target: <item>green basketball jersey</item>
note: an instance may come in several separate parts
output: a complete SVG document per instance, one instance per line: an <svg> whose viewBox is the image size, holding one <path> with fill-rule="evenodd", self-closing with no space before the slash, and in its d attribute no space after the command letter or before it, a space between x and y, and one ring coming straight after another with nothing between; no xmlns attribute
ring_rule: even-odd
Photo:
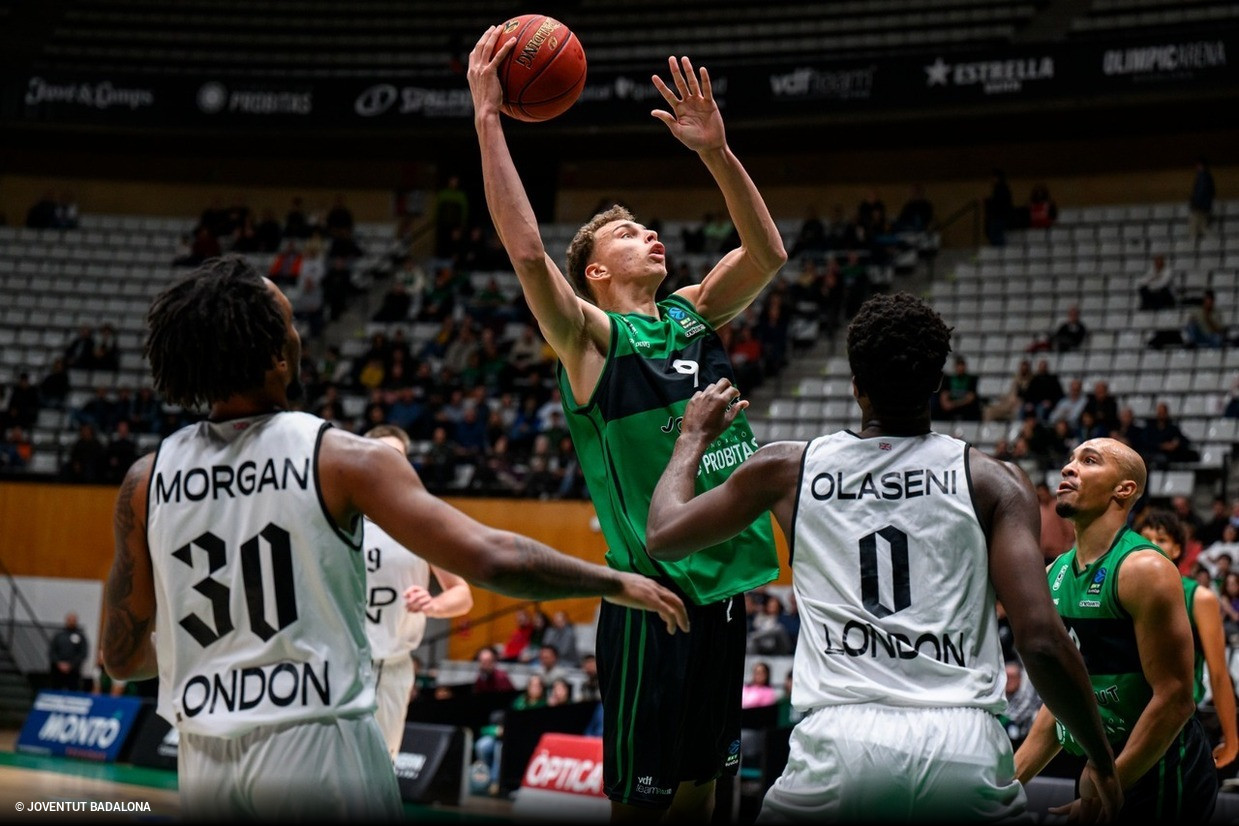
<svg viewBox="0 0 1239 826"><path fill-rule="evenodd" d="M1119 569L1124 559L1134 551L1149 549L1160 552L1158 547L1125 526L1118 533L1108 552L1082 570L1077 570L1075 547L1058 557L1048 570L1048 579L1055 605L1084 659L1108 739L1113 744L1124 742L1152 696L1152 689L1143 675L1133 622L1118 600L1117 589ZM1062 724L1058 722L1056 729L1058 740L1067 752L1083 756L1083 750Z"/></svg>
<svg viewBox="0 0 1239 826"><path fill-rule="evenodd" d="M576 405L566 373L560 364L556 372L568 424L608 548L605 561L614 569L670 579L692 600L702 606L770 582L778 576L778 563L769 515L763 515L732 540L697 552L678 562L660 563L650 558L645 549L646 522L652 493L670 458L686 405L694 392L721 378L735 379L725 349L714 331L689 302L675 294L658 304L661 319L638 314L609 314L611 325L610 352L592 396L582 405ZM696 485L697 494L721 484L759 446L742 410L727 430L709 447L700 464Z"/></svg>

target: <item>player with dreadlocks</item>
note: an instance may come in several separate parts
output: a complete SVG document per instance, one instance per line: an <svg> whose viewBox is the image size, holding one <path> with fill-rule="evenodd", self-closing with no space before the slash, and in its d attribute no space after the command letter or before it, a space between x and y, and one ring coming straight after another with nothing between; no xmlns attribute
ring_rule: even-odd
<svg viewBox="0 0 1239 826"><path fill-rule="evenodd" d="M1068 806L1085 821L1110 815L1122 802L1113 762L1085 667L1051 602L1038 543L1039 512L1032 485L1021 471L931 428L929 398L939 385L952 331L926 303L904 292L870 298L848 328L847 346L861 426L808 441L766 444L720 486L696 496L693 481L704 450L746 403L726 379L712 384L690 400L673 456L654 493L646 538L653 557L674 560L727 538L769 509L788 538L795 594L803 617L794 667L793 704L805 716L792 732L787 769L766 794L759 820L821 822L937 820L999 821L1023 815L1027 795L1015 777L1011 742L997 716L1005 707L1005 672L998 632L995 598L1006 607L1018 653L1043 699L1083 745L1090 760L1080 778L1080 798Z"/></svg>
<svg viewBox="0 0 1239 826"><path fill-rule="evenodd" d="M178 777L183 812L188 820L361 821L398 819L402 812L391 758L374 717L376 691L364 619L363 514L429 563L510 596L533 600L595 595L660 614L671 632L688 629L681 600L650 579L573 559L529 538L482 525L429 494L406 458L380 442L343 431L315 416L289 410L300 362L300 342L287 297L243 260L231 257L209 261L157 296L149 312L147 349L156 388L171 403L210 408L207 420L180 429L132 467L122 484L115 510L115 556L105 589L102 649L105 669L114 680L159 677L158 712L179 730Z"/></svg>

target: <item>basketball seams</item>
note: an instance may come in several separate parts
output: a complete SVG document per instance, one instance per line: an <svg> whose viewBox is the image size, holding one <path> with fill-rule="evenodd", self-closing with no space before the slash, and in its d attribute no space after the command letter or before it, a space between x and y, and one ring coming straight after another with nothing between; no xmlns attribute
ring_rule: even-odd
<svg viewBox="0 0 1239 826"><path fill-rule="evenodd" d="M543 61L543 65L532 75L522 89L520 104L538 104L552 101L561 98L565 93L557 94L553 97L536 101L527 100L523 97L549 69L556 64L562 55L566 53L571 43L577 39L575 33L569 30L567 38L556 49L549 59Z"/></svg>
<svg viewBox="0 0 1239 826"><path fill-rule="evenodd" d="M508 99L507 91L511 77L512 68L515 62L511 51L502 63L503 75L501 79L501 86L504 91L504 105L519 107L519 102ZM523 22L513 35L517 44L514 48L514 52L526 37L529 29L534 26L535 22L540 26L543 16L533 16Z"/></svg>
<svg viewBox="0 0 1239 826"><path fill-rule="evenodd" d="M513 33L503 40L514 39L517 44L500 66L499 78L503 91L502 111L513 118L528 122L538 122L556 117L572 105L582 92L587 75L587 61L578 36L566 23L548 15L520 15L507 22L520 21ZM557 26L552 31L562 31L562 42L558 42L553 50L545 49L551 39L550 32L526 62L518 63L515 59L549 21Z"/></svg>

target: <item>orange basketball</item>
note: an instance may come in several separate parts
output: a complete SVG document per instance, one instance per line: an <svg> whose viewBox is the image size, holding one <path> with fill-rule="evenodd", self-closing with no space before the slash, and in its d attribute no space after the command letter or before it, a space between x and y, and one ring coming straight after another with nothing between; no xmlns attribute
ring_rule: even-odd
<svg viewBox="0 0 1239 826"><path fill-rule="evenodd" d="M510 19L503 24L500 38L496 41L496 52L501 45L514 37L517 43L497 68L504 95L502 112L521 121L544 121L560 115L573 105L579 97L585 84L587 65L585 54L578 37L563 23L553 18L537 14L525 14Z"/></svg>

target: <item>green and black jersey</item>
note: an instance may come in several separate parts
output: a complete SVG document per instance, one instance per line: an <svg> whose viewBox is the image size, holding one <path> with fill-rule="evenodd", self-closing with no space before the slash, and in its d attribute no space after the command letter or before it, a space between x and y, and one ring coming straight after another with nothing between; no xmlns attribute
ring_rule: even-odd
<svg viewBox="0 0 1239 826"><path fill-rule="evenodd" d="M1075 547L1058 557L1048 569L1048 579L1056 608L1078 646L1089 674L1107 736L1113 745L1124 742L1152 696L1152 690L1143 673L1132 618L1119 602L1117 591L1120 565L1132 552L1143 550L1161 551L1157 546L1125 526L1118 533L1109 550L1094 562L1081 570L1077 568ZM1083 756L1083 750L1061 723L1056 723L1058 741L1068 753Z"/></svg>
<svg viewBox="0 0 1239 826"><path fill-rule="evenodd" d="M735 380L724 347L716 333L688 301L675 294L658 304L661 317L608 313L611 324L610 352L591 398L577 406L563 365L556 369L566 417L608 547L606 562L615 569L669 579L697 604L706 605L769 582L778 576L778 563L769 516L765 514L732 540L700 551L672 564L653 561L645 551L646 522L652 493L670 458L686 404L694 392L723 377ZM705 453L698 471L696 492L714 488L759 447L743 411Z"/></svg>

